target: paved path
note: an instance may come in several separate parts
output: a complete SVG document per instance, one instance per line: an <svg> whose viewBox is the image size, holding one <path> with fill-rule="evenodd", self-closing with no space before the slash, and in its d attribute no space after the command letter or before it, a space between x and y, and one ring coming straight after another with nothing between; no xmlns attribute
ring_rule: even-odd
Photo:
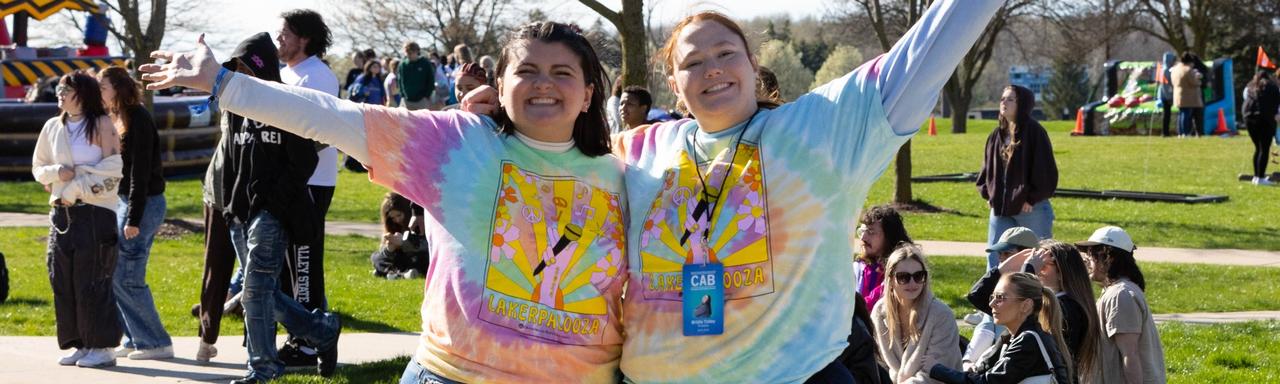
<svg viewBox="0 0 1280 384"><path fill-rule="evenodd" d="M217 346L220 353L207 364L201 364L194 360L199 337L174 337L175 358L167 360L136 361L118 357L116 368L94 369L58 365L56 360L68 352L57 349L56 338L51 336L0 336L0 383L88 383L101 384L201 382L213 382L224 383L243 376L247 371L247 352L240 344L243 337L236 335L222 336ZM342 335L339 348L339 364L357 364L411 355L418 344L416 333L353 333ZM314 369L304 373L314 375ZM284 335L279 340L283 343Z"/></svg>
<svg viewBox="0 0 1280 384"><path fill-rule="evenodd" d="M1135 255L1140 262L1199 263L1232 265L1280 267L1280 252L1226 249L1195 249L1140 247ZM925 240L919 242L928 254L972 256L985 256L985 244L979 243ZM328 221L326 225L326 233L336 235L357 235L377 238L381 233L380 224L370 223ZM48 216L43 214L9 213L0 212L0 227L18 227L31 226L42 227L48 225ZM189 224L197 227L202 226L197 220L183 219Z"/></svg>

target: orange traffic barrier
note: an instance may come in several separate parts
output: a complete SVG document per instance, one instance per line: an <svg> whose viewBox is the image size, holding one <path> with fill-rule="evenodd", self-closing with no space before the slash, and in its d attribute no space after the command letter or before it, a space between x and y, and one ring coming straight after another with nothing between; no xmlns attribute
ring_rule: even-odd
<svg viewBox="0 0 1280 384"><path fill-rule="evenodd" d="M1226 123L1224 111L1223 109L1218 109L1218 121L1216 130L1212 133L1215 135L1219 135L1226 134L1230 133Z"/></svg>
<svg viewBox="0 0 1280 384"><path fill-rule="evenodd" d="M931 136L937 136L937 130L936 121L934 116L931 116L930 119L929 124L928 135Z"/></svg>

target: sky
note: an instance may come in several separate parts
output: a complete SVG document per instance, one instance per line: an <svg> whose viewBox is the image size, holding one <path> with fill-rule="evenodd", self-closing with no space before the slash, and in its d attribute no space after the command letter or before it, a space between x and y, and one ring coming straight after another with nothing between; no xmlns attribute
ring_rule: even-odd
<svg viewBox="0 0 1280 384"><path fill-rule="evenodd" d="M280 25L279 15L284 11L297 8L312 8L327 16L338 12L335 6L339 0L207 0L206 11L217 15L207 21L217 30L205 32L218 38L209 40L216 56L223 57L231 52L239 40L257 32L269 32L274 36ZM774 1L747 0L682 1L678 0L647 0L648 4L655 7L655 18L665 23L673 23L693 11L717 10L741 21L759 16L786 15L796 18L811 16L819 17L825 13L831 0L788 0L784 2ZM600 16L576 0L519 0L519 7L541 9L545 14L554 15L556 20L574 22L584 26L592 24ZM79 41L79 35L68 32L65 23L32 21L29 28L32 46L40 46L49 41ZM199 31L171 31L166 32L165 49L191 49ZM331 53L351 52L350 42L336 41ZM614 10L620 9L621 0L599 0ZM117 53L116 45L108 44L113 53ZM74 16L83 20L83 12Z"/></svg>

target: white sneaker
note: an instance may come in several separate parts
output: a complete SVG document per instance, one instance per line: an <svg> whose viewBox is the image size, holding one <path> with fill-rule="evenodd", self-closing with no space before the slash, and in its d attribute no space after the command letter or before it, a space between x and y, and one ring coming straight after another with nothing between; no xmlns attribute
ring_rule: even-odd
<svg viewBox="0 0 1280 384"><path fill-rule="evenodd" d="M217 349L211 344L206 343L201 341L198 347L196 358L197 361L206 363L210 361L212 358L217 356Z"/></svg>
<svg viewBox="0 0 1280 384"><path fill-rule="evenodd" d="M1262 186L1272 186L1276 184L1267 178L1263 178L1255 177L1252 180L1252 184Z"/></svg>
<svg viewBox="0 0 1280 384"><path fill-rule="evenodd" d="M141 350L137 350L128 354L128 358L132 360L153 360L170 359L174 357L172 345L163 347Z"/></svg>
<svg viewBox="0 0 1280 384"><path fill-rule="evenodd" d="M421 277L421 275L417 270L413 269L410 269L402 274L405 279L415 279Z"/></svg>
<svg viewBox="0 0 1280 384"><path fill-rule="evenodd" d="M59 365L68 366L75 365L78 360L82 358L88 353L88 349L82 349L76 348L69 354L62 357L58 360Z"/></svg>
<svg viewBox="0 0 1280 384"><path fill-rule="evenodd" d="M111 367L116 365L116 359L111 348L101 348L99 349L92 349L83 357L76 362L76 365L80 367L93 368Z"/></svg>
<svg viewBox="0 0 1280 384"><path fill-rule="evenodd" d="M128 347L121 345L123 346L116 347L113 351L115 357L121 358L126 357L137 349Z"/></svg>
<svg viewBox="0 0 1280 384"><path fill-rule="evenodd" d="M979 312L975 312L967 315L963 319L965 323L976 326L981 322L983 318L983 314Z"/></svg>

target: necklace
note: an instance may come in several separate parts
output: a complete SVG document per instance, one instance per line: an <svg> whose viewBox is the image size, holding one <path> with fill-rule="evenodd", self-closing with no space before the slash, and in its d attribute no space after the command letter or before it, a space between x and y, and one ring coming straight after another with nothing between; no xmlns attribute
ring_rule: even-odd
<svg viewBox="0 0 1280 384"><path fill-rule="evenodd" d="M741 142L751 123L758 114L758 109L749 119L738 134L731 149L732 154L723 175L716 194L712 195L705 177L710 177L715 164L714 158L709 162L706 176L696 167L699 162L698 154L700 147L695 140L696 129L690 132L686 137L687 150L692 158L696 174L702 188L698 202L694 209L693 220L698 221L705 215L709 216L714 213L724 195L723 190L736 159ZM708 240L711 226L709 222L707 228L702 228L701 236L704 242ZM692 232L687 228L680 239L680 244L684 246Z"/></svg>

